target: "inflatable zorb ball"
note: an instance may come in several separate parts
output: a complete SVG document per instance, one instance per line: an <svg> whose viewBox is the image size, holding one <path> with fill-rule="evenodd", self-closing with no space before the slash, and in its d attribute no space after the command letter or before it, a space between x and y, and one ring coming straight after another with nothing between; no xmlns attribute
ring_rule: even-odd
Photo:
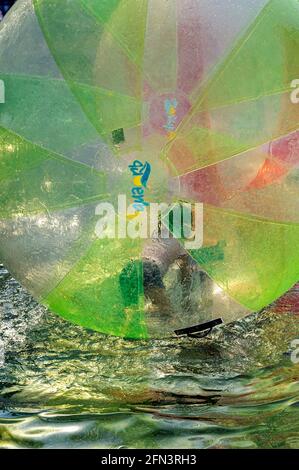
<svg viewBox="0 0 299 470"><path fill-rule="evenodd" d="M219 318L230 321L267 306L290 288L299 279L299 200L298 196L299 128L299 4L297 0L77 0L19 0L0 26L0 259L20 282L41 302L65 319L100 332L131 338L144 338L171 333L174 329ZM186 208L192 216L203 209L203 244L189 243L200 228L179 236L174 226L175 214L169 207ZM154 204L166 203L159 219L159 228L144 222ZM143 293L152 286L156 295L156 304ZM156 239L168 231L174 238Z"/></svg>

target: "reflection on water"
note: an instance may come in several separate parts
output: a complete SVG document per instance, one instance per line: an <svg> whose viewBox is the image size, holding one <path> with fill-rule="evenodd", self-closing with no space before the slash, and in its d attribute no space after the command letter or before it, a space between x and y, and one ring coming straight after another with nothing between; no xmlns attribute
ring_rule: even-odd
<svg viewBox="0 0 299 470"><path fill-rule="evenodd" d="M71 325L43 309L12 279L4 268L0 269L0 312L1 316L0 361L1 410L0 417L0 446L12 447L135 448L202 448L211 447L256 448L275 447L299 448L299 368L290 361L290 345L293 339L299 337L299 323L295 316L287 313L279 314L273 309L221 328L206 340L174 339L145 342L134 342L111 338Z"/></svg>

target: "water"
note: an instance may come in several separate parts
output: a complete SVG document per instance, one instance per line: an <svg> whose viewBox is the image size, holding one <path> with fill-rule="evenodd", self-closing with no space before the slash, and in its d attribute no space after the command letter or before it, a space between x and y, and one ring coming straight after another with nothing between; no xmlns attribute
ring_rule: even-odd
<svg viewBox="0 0 299 470"><path fill-rule="evenodd" d="M299 337L299 318L287 313L280 314L273 308L217 330L206 340L189 339L140 342L111 338L71 325L55 316L39 305L13 280L5 269L0 267L0 303L1 325L0 348L0 446L6 448L253 448L299 448L299 366L292 363L290 356L292 339Z"/></svg>

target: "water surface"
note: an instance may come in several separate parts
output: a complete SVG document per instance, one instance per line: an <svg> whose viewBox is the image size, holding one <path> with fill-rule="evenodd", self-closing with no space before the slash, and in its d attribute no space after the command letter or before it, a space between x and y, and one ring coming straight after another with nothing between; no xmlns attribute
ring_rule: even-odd
<svg viewBox="0 0 299 470"><path fill-rule="evenodd" d="M299 366L292 363L290 355L292 341L299 336L299 319L290 312L279 313L273 308L217 330L206 340L184 339L151 340L147 342L123 340L106 336L74 326L57 317L36 303L4 269L0 267L0 313L1 317L0 356L0 446L4 448L244 448L299 448Z"/></svg>

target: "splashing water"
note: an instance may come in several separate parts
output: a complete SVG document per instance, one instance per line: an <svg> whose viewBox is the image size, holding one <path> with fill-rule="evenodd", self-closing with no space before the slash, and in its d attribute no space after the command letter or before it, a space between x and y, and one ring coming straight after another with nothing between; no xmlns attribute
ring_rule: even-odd
<svg viewBox="0 0 299 470"><path fill-rule="evenodd" d="M0 270L0 302L1 324L0 351L1 366L0 371L1 397L0 432L1 447L31 448L35 447L112 448L127 447L132 448L266 448L299 448L298 383L299 369L290 359L290 346L293 339L299 336L299 323L291 313L278 313L276 307L213 331L213 335L204 340L170 338L166 340L128 341L102 335L67 323L40 306L13 280L5 269Z"/></svg>

